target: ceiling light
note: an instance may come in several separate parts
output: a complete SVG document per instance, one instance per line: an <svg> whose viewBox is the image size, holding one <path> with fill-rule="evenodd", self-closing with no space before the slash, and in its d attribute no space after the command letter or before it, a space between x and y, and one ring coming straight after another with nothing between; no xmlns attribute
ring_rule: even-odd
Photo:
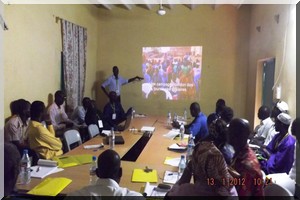
<svg viewBox="0 0 300 200"><path fill-rule="evenodd" d="M162 5L162 0L161 1L160 6L158 11L157 9L157 14L161 16L165 15L166 13L166 9L165 11Z"/></svg>

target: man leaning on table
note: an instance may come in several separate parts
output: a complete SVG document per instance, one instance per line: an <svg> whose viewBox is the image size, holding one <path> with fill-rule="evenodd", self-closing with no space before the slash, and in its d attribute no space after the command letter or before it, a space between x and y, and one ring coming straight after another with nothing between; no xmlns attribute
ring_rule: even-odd
<svg viewBox="0 0 300 200"><path fill-rule="evenodd" d="M98 160L98 167L96 173L99 178L95 185L91 185L84 187L81 189L72 193L70 193L66 199L72 199L71 195L72 196L81 196L81 197L85 196L89 199L102 199L96 196L138 196L138 199L144 199L141 193L136 192L119 186L120 178L121 180L122 174L121 161L118 153L112 150L107 150L99 155ZM88 177L88 171L87 174ZM85 199L81 198L79 199Z"/></svg>
<svg viewBox="0 0 300 200"><path fill-rule="evenodd" d="M195 138L195 143L196 143L200 140L202 140L208 136L207 119L206 115L203 112L202 114L200 106L197 102L193 102L190 106L190 113L193 118L194 116L194 120L190 123L191 124L185 125L185 132L186 134L190 134L192 133ZM173 125L175 128L179 128L180 126L180 125L176 120L175 122L174 120Z"/></svg>

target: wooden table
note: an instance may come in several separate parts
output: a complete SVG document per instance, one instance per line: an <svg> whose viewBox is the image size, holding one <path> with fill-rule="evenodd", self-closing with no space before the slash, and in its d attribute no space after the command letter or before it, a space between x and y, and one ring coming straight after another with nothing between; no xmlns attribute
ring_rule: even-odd
<svg viewBox="0 0 300 200"><path fill-rule="evenodd" d="M132 173L134 168L140 168L144 169L146 167L157 170L158 174L158 183L161 183L164 175L165 170L177 171L177 167L168 166L163 164L166 156L173 157L180 157L181 153L170 151L166 148L176 141L163 137L171 128L166 125L167 120L166 117L153 117L137 118L132 119L130 127L141 129L142 126L152 126L155 122L155 130L151 138L135 162L126 161L122 161L121 164L123 171L123 175L119 186L128 188L135 191L140 191L141 187L145 185L145 183L135 183L131 182ZM89 164L84 165L66 168L61 172L46 176L49 177L65 177L72 180L71 184L66 187L60 194L66 194L79 189L89 184ZM96 151L89 149L84 149L83 145L99 144L103 142L103 137L97 136L79 146L64 155L90 154L97 156L110 147L106 145L102 148ZM125 141L125 145L115 145L115 151L118 152L121 157L137 142L142 135L142 133L133 133L127 130L121 133ZM32 178L31 182L27 185L16 185L20 192L25 192L33 188L43 180L41 179Z"/></svg>

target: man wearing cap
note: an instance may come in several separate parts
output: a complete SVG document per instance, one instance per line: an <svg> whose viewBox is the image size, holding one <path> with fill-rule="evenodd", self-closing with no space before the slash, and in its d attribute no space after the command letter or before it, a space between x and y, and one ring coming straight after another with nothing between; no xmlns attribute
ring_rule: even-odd
<svg viewBox="0 0 300 200"><path fill-rule="evenodd" d="M122 78L124 77L119 76L119 70L117 66L114 66L112 72L113 70L113 75L111 76L106 80L105 80L101 86L101 87L103 91L106 95L108 98L110 94L108 93L112 91L116 92L116 93L118 97L117 99L120 103L121 86L136 80L143 80L143 78L138 76L133 77L133 78L128 79ZM104 88L109 87L109 92L107 90Z"/></svg>
<svg viewBox="0 0 300 200"><path fill-rule="evenodd" d="M283 101L280 101L276 103L272 110L271 114L271 118L275 121L277 117L280 113L288 113L288 108L289 110L287 103ZM274 126L271 126L268 131L266 137L265 136L264 146L266 146L270 143L273 138L277 133Z"/></svg>
<svg viewBox="0 0 300 200"><path fill-rule="evenodd" d="M263 171L267 174L278 173L286 173L288 174L293 165L294 159L295 138L289 134L288 129L291 122L291 118L287 113L282 113L277 116L275 123L275 129L278 133L274 137L264 151L265 151L265 156L269 159L260 161L261 167Z"/></svg>

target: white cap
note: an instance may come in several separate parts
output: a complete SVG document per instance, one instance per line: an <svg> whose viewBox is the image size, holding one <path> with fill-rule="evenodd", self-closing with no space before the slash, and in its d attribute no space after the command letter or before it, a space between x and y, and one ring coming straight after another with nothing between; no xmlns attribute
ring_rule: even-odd
<svg viewBox="0 0 300 200"><path fill-rule="evenodd" d="M289 109L289 108L287 103L283 101L279 101L276 105L276 107L282 112L290 110Z"/></svg>
<svg viewBox="0 0 300 200"><path fill-rule="evenodd" d="M286 125L290 125L290 124L292 120L291 116L285 113L282 113L278 115L277 118L279 121Z"/></svg>

